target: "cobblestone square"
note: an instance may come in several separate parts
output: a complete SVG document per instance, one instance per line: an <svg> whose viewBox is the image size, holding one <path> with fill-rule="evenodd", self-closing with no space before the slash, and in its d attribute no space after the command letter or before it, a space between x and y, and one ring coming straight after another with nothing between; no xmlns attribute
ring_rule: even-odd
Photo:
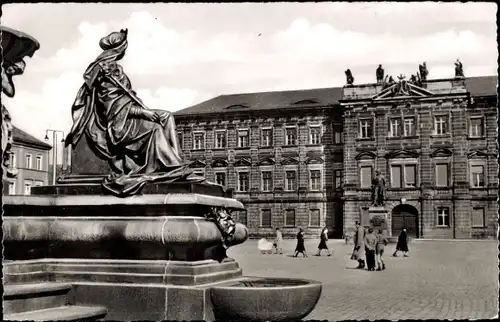
<svg viewBox="0 0 500 322"><path fill-rule="evenodd" d="M411 242L409 257L392 257L395 245L391 243L386 249L385 259L387 270L371 272L355 269L357 263L349 259L353 246L338 240L331 240L328 245L333 251L333 256L314 257L317 249L318 240L305 240L309 258L291 258L295 245L295 240L284 240L284 255L264 255L259 253L256 240L249 240L243 244L230 249L229 255L237 260L245 276L278 277L293 277L317 280L323 283L322 295L315 309L306 319L335 320L387 319L391 320L406 319L488 319L498 315L498 250L496 241L434 241L416 240Z"/></svg>

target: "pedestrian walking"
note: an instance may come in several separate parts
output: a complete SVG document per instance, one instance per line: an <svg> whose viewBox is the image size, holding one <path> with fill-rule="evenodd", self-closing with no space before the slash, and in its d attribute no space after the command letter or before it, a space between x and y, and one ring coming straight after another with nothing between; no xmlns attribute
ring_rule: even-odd
<svg viewBox="0 0 500 322"><path fill-rule="evenodd" d="M399 251L403 252L404 256L404 257L408 257L408 250L409 252L408 245L408 238L407 234L406 229L403 229L398 238L398 240L395 252L393 254L394 257L397 257L397 252Z"/></svg>
<svg viewBox="0 0 500 322"><path fill-rule="evenodd" d="M378 232L377 236L376 257L378 267L376 271L385 270L385 264L383 259L383 255L385 247L388 243L388 241L386 237L383 233L383 229L379 229Z"/></svg>
<svg viewBox="0 0 500 322"><path fill-rule="evenodd" d="M357 220L355 224L356 226L356 230L354 236L354 249L352 254L351 259L354 260L358 261L358 267L356 268L362 269L365 267L364 254L365 256L364 237L364 228L360 226L360 224Z"/></svg>
<svg viewBox="0 0 500 322"><path fill-rule="evenodd" d="M365 237L365 243L366 259L367 267L369 271L375 271L375 255L377 242L377 238L375 234L374 233L372 228L369 228L367 233Z"/></svg>
<svg viewBox="0 0 500 322"><path fill-rule="evenodd" d="M299 231L297 235L297 243L295 251L294 257L297 257L299 253L302 253L303 257L308 257L307 254L305 247L304 240L304 236L303 229L299 227Z"/></svg>
<svg viewBox="0 0 500 322"><path fill-rule="evenodd" d="M279 228L276 228L276 238L274 242L274 245L276 250L276 254L283 254L282 243L283 245L283 239L282 234Z"/></svg>
<svg viewBox="0 0 500 322"><path fill-rule="evenodd" d="M327 256L331 256L331 254L327 244L328 238L328 230L326 226L322 229L320 236L320 242L318 246L318 254L317 252L316 256L321 256L321 252L322 250L326 250L327 252Z"/></svg>

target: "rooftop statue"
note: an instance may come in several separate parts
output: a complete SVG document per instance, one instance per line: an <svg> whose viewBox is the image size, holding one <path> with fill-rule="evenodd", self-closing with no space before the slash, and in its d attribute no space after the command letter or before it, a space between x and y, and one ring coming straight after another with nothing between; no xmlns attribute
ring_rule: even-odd
<svg viewBox="0 0 500 322"><path fill-rule="evenodd" d="M23 59L27 56L32 57L36 50L40 48L39 42L34 38L24 33L4 26L0 26L1 38L1 46L3 54L3 61L1 70L2 88L2 93L11 98L15 96L15 86L13 80L14 76L23 74L25 69L26 64ZM1 108L2 114L1 135L2 163L3 177L15 177L16 173L10 165L10 158L12 142L12 127L10 114L5 106L2 104Z"/></svg>
<svg viewBox="0 0 500 322"><path fill-rule="evenodd" d="M127 28L102 38L99 43L103 51L88 67L83 76L84 82L77 94L72 108L73 126L65 141L67 145L75 146L85 134L90 148L98 157L107 161L113 171L103 182L104 189L120 197L137 194L146 183L155 182L193 181L198 182L205 181L203 177L195 175L182 159L173 116L169 111L148 109L132 90L131 82L118 62L124 57L128 45L127 36Z"/></svg>
<svg viewBox="0 0 500 322"><path fill-rule="evenodd" d="M424 61L422 65L419 65L419 69L420 79L422 81L426 81L427 79L428 74L428 70L426 65L426 61L425 63Z"/></svg>
<svg viewBox="0 0 500 322"><path fill-rule="evenodd" d="M459 60L458 58L455 63L455 77L460 78L460 77L464 77L463 65L462 64Z"/></svg>
<svg viewBox="0 0 500 322"><path fill-rule="evenodd" d="M379 65L376 71L376 75L377 83L383 83L384 77L384 68L383 70L382 65Z"/></svg>
<svg viewBox="0 0 500 322"><path fill-rule="evenodd" d="M353 85L354 81L354 78L351 71L349 70L351 69L347 69L345 72L346 77L346 81L347 85Z"/></svg>

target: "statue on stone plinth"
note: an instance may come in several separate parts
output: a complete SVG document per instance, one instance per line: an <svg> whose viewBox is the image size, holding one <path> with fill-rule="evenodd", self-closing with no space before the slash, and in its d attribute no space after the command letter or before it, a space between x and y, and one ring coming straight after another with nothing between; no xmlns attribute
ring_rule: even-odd
<svg viewBox="0 0 500 322"><path fill-rule="evenodd" d="M463 65L462 64L459 60L458 58L455 63L455 77L459 78L464 77Z"/></svg>
<svg viewBox="0 0 500 322"><path fill-rule="evenodd" d="M354 78L351 71L349 70L351 69L347 69L345 72L346 77L346 81L347 85L353 85L354 79Z"/></svg>
<svg viewBox="0 0 500 322"><path fill-rule="evenodd" d="M376 75L377 83L382 83L384 79L384 69L383 69L381 64L380 63L376 71Z"/></svg>
<svg viewBox="0 0 500 322"><path fill-rule="evenodd" d="M428 70L426 65L426 61L425 63L424 61L422 65L419 65L419 69L420 79L422 81L426 81L427 79L428 74Z"/></svg>
<svg viewBox="0 0 500 322"><path fill-rule="evenodd" d="M73 126L65 141L67 145L76 145L85 134L90 148L99 157L107 161L113 172L103 182L104 189L120 197L137 194L146 183L184 181L196 182L205 181L203 177L195 175L187 165L183 164L173 116L169 111L149 109L145 106L132 89L131 83L118 61L123 58L128 45L126 28L102 38L99 43L103 51L88 67L83 76L84 82L77 94L72 108Z"/></svg>
<svg viewBox="0 0 500 322"><path fill-rule="evenodd" d="M3 59L1 71L2 87L2 93L11 98L15 96L15 86L13 80L14 76L23 74L25 69L26 64L23 59L26 57L32 57L35 52L40 48L39 42L34 38L24 33L4 26L0 26L1 40L1 46L3 55ZM2 119L1 129L2 169L4 178L15 177L17 173L13 169L10 164L11 147L13 139L12 134L12 128L11 117L6 107L2 103L1 107Z"/></svg>
<svg viewBox="0 0 500 322"><path fill-rule="evenodd" d="M372 180L372 206L379 207L384 206L385 204L385 179L379 170L375 171L375 176Z"/></svg>

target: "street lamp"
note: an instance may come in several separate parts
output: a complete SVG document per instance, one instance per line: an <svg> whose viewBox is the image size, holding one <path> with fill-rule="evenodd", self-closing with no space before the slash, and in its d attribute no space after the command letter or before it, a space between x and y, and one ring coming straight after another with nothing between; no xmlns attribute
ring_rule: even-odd
<svg viewBox="0 0 500 322"><path fill-rule="evenodd" d="M45 140L47 141L49 140L48 136L49 132L53 132L53 178L52 182L54 186L56 183L56 179L57 159L57 134L60 133L62 134L63 138L60 142L64 142L64 132L59 130L47 129L46 132Z"/></svg>

